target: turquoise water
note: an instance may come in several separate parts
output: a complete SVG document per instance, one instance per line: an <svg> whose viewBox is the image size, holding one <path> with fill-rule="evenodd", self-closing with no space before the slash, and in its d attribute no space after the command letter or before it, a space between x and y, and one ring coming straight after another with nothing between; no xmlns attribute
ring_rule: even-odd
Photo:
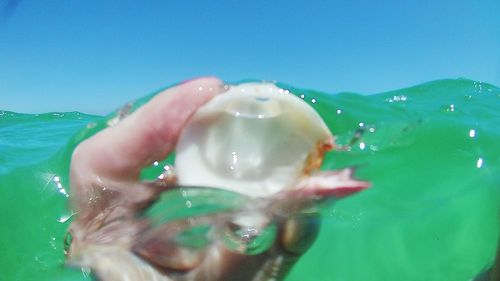
<svg viewBox="0 0 500 281"><path fill-rule="evenodd" d="M372 188L357 195L324 207L322 228L318 240L292 271L287 280L469 280L491 265L494 259L500 228L500 145L500 88L471 80L460 79L435 81L405 89L368 96L346 93L333 95L281 85L307 101L320 113L345 150L328 153L323 169L357 166L357 177L373 182ZM0 211L3 217L0 234L0 280L88 280L88 272L64 267L63 238L72 217L67 207L68 171L71 152L78 143L106 126L106 121L114 116L100 117L75 112L31 115L0 111ZM155 166L143 172L144 179L160 173ZM134 103L132 110L146 101L148 96Z"/></svg>

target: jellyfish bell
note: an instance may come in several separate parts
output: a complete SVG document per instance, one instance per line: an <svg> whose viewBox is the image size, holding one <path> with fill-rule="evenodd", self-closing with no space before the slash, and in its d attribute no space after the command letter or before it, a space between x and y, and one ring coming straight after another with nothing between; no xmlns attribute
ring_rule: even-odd
<svg viewBox="0 0 500 281"><path fill-rule="evenodd" d="M197 111L192 117L184 129L177 144L175 166L179 185L216 187L233 191L253 197L267 197L286 189L293 188L295 183L319 167L322 161L323 153L332 147L333 136L319 114L302 99L270 83L246 83L238 85L231 86L227 92L216 97Z"/></svg>

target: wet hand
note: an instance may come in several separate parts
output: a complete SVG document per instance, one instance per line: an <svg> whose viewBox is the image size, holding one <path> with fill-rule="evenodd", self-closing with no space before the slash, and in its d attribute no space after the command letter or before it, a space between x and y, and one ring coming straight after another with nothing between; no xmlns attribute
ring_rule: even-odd
<svg viewBox="0 0 500 281"><path fill-rule="evenodd" d="M215 78L200 78L183 83L158 94L147 103L115 126L107 128L81 143L74 151L70 169L72 206L81 218L93 213L93 207L106 208L107 202L97 202L103 190L118 188L138 181L141 170L156 160L165 158L173 149L184 125L190 117L198 108L223 91L223 85L221 81Z"/></svg>
<svg viewBox="0 0 500 281"><path fill-rule="evenodd" d="M159 93L146 104L114 126L105 129L78 145L73 154L70 168L71 188L71 204L76 217L69 230L73 240L68 250L68 263L76 265L90 267L101 276L106 275L106 280L112 280L116 274L112 272L114 267L120 275L126 268L118 268L130 266L129 262L135 263L134 258L127 253L133 242L134 238L142 229L142 223L135 220L135 211L130 205L148 201L152 195L139 182L139 176L142 169L158 159L163 159L175 148L176 142L185 123L196 110L224 90L223 84L218 78L201 78L188 81Z"/></svg>
<svg viewBox="0 0 500 281"><path fill-rule="evenodd" d="M185 123L196 110L224 90L223 82L214 78L201 78L184 83L160 93L143 106L114 126L107 128L81 143L74 151L71 166L71 194L72 206L77 216L70 229L73 240L69 249L68 260L70 264L91 268L102 281L123 280L261 280L256 278L274 278L279 281L286 274L293 264L309 247L317 235L319 224L317 215L274 217L268 218L277 223L277 236L267 250L261 253L249 255L241 251L229 248L220 241L213 241L212 245L202 251L191 251L176 244L174 237L176 233L188 229L191 225L181 221L167 224L152 230L146 221L138 218L140 208L148 206L162 190L160 184L139 182L140 171L154 161L164 159L174 148ZM240 232L239 226L226 217L208 217L208 221L212 225L228 226L227 231Z"/></svg>

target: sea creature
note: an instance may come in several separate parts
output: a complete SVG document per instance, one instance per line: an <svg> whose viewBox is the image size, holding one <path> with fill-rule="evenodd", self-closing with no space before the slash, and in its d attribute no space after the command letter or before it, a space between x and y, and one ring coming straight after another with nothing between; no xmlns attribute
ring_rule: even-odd
<svg viewBox="0 0 500 281"><path fill-rule="evenodd" d="M333 136L317 112L300 98L270 83L247 83L230 87L227 92L216 97L198 110L185 127L177 144L175 166L155 182L140 182L119 191L102 192L100 198L114 203L84 219L76 219L70 228L71 243L68 243L68 264L89 268L103 281L182 280L188 281L207 280L282 280L294 264L316 239L321 220L315 206L329 198L340 198L369 187L369 182L353 179L351 168L335 171L319 171L325 152L334 148ZM206 190L219 191L234 195L226 208L162 223L154 223L145 213L164 192L174 192L180 190L188 197L207 196Z"/></svg>

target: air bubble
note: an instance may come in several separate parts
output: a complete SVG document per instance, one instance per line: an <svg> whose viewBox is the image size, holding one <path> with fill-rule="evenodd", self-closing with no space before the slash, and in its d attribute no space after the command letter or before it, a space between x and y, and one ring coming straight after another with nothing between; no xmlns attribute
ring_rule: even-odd
<svg viewBox="0 0 500 281"><path fill-rule="evenodd" d="M478 169L482 167L484 163L483 158L478 158L478 160L476 162L476 166Z"/></svg>
<svg viewBox="0 0 500 281"><path fill-rule="evenodd" d="M469 137L474 138L476 135L476 131L474 129L470 129L472 130L469 130Z"/></svg>

